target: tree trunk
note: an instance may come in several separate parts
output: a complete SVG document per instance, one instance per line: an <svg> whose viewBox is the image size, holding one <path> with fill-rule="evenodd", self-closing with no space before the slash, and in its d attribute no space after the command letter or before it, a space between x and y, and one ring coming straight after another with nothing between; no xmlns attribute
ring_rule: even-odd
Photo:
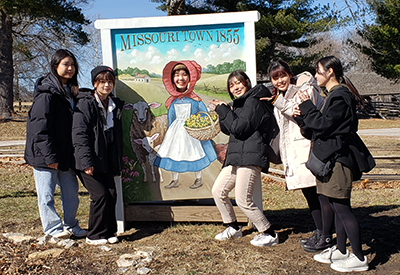
<svg viewBox="0 0 400 275"><path fill-rule="evenodd" d="M0 118L9 118L14 113L13 106L13 76L14 72L13 68L12 47L13 42L12 33L12 17L7 15L3 10L0 10Z"/></svg>
<svg viewBox="0 0 400 275"><path fill-rule="evenodd" d="M167 11L167 16L174 15L184 15L185 13L185 0L168 0L166 1Z"/></svg>

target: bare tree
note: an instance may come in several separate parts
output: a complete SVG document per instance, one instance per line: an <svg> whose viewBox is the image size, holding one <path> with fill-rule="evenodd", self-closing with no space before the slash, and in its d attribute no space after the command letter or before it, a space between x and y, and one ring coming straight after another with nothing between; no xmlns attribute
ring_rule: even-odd
<svg viewBox="0 0 400 275"><path fill-rule="evenodd" d="M28 1L22 0L0 1L0 117L9 117L14 113L13 106L14 67L13 60L16 51L20 54L17 58L30 61L41 55L43 45L47 45L47 49L54 49L69 40L74 40L78 43L83 45L87 42L88 38L86 33L82 31L82 27L90 23L85 17L78 6L86 4L89 0L75 0L71 1L57 0L48 0L43 3L43 1L35 0ZM52 40L47 40L48 34L53 35L58 38L57 43ZM18 88L22 78L18 77Z"/></svg>
<svg viewBox="0 0 400 275"><path fill-rule="evenodd" d="M71 45L71 51L73 51L77 58L80 66L80 78L84 73L88 74L92 68L102 64L101 34L100 30L95 28L94 25L95 20L99 19L101 15L97 15L97 16L91 19L92 23L86 26L84 30L89 34L89 42L83 47L77 44ZM79 82L80 86L82 85L81 77ZM89 72L84 72L85 68L89 70Z"/></svg>
<svg viewBox="0 0 400 275"><path fill-rule="evenodd" d="M362 38L362 37L358 35L356 29L343 33L339 33L336 31L332 31L324 33L314 34L319 42L311 47L304 50L302 54L308 56L314 56L316 57L315 61L321 57L329 55L333 55L337 57L342 61L345 68L348 72L354 72L363 73L372 71L371 67L371 63L366 55L356 48L352 46L352 41L356 41L359 43L364 44L369 43Z"/></svg>
<svg viewBox="0 0 400 275"><path fill-rule="evenodd" d="M367 0L331 0L331 4L332 14L337 17L348 22L350 26L354 26L358 29L362 29L363 25L373 20L373 16L372 16L370 11L370 7Z"/></svg>

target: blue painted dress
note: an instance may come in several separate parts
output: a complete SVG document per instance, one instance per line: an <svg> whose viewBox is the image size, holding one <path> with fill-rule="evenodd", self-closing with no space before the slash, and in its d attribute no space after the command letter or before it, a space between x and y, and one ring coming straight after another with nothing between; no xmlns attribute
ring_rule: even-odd
<svg viewBox="0 0 400 275"><path fill-rule="evenodd" d="M187 97L183 97L181 98L176 98L172 103L168 111L168 128L163 141L158 151L158 155L154 163L157 166L166 170L180 173L185 172L195 172L200 171L209 166L217 157L210 140L202 141L195 139L189 135L184 127L185 120L192 114L196 114L200 111L209 112L202 101L197 101Z"/></svg>

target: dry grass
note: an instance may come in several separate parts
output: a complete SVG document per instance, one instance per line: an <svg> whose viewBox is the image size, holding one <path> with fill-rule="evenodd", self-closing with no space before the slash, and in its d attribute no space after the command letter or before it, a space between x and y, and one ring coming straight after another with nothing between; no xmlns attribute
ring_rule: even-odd
<svg viewBox="0 0 400 275"><path fill-rule="evenodd" d="M8 121L0 120L0 139L1 141L6 140L24 140L26 136L26 119L18 119L16 120Z"/></svg>
<svg viewBox="0 0 400 275"><path fill-rule="evenodd" d="M360 119L359 122L359 129L375 129L394 128L400 128L400 120L399 118L395 119L388 119L384 120L382 119L372 118L370 119Z"/></svg>

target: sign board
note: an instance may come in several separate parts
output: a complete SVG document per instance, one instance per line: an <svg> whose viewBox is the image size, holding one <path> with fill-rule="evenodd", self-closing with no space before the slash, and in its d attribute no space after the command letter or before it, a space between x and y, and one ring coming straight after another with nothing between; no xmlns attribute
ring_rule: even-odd
<svg viewBox="0 0 400 275"><path fill-rule="evenodd" d="M215 134L214 127L208 126L209 130L191 130L184 127L185 120L192 115L200 114L203 118L213 117L207 108L209 100L218 99L226 102L230 101L227 91L227 76L234 70L241 69L247 73L254 85L256 83L255 42L254 22L259 21L259 13L255 11L160 17L96 20L95 27L101 30L103 64L112 67L118 74L115 92L125 103L125 109L122 115L124 131L124 168L117 184L125 203L212 198L211 188L221 168L221 164L217 159L216 145L227 143L227 136L222 133L218 133L210 139L210 132ZM182 96L176 91L172 73L178 64L184 64L190 76L189 92ZM120 197L119 203L123 205Z"/></svg>

